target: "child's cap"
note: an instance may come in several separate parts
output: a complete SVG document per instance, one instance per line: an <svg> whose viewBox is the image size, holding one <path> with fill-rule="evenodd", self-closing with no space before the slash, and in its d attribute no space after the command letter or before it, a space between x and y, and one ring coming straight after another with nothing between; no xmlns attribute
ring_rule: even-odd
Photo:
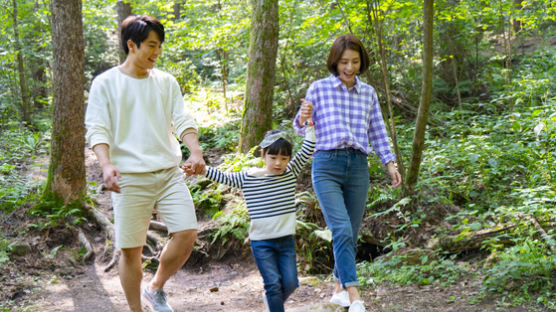
<svg viewBox="0 0 556 312"><path fill-rule="evenodd" d="M259 145L262 149L266 148L271 145L279 139L283 139L287 141L291 144L291 141L289 137L285 131L280 130L276 130L276 132L271 133L267 133L264 138L260 143Z"/></svg>

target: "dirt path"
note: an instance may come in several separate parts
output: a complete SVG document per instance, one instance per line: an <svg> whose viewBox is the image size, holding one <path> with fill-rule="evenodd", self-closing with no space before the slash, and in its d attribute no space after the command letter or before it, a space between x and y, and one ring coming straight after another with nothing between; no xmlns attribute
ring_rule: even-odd
<svg viewBox="0 0 556 312"><path fill-rule="evenodd" d="M208 312L225 311L240 311L249 312L264 311L261 298L262 290L262 281L253 263L246 263L241 265L233 265L219 264L213 265L203 273L181 270L168 282L165 288L169 295L169 302L176 311L204 311ZM39 311L51 312L58 311L74 311L78 312L101 311L105 312L120 311L127 311L127 305L119 283L119 279L115 270L104 274L102 266L96 264L85 268L82 272L74 276L59 279L55 282L50 283L43 288L35 303ZM290 299L287 304L288 311L310 311L306 307L319 299L318 294L325 289L310 286L304 281L303 284ZM153 274L147 273L144 280L150 280Z"/></svg>
<svg viewBox="0 0 556 312"><path fill-rule="evenodd" d="M0 268L3 275L1 279L0 298L9 298L0 303L0 311L27 312L35 311L46 312L112 312L129 311L119 281L116 268L104 273L106 263L97 258L94 263L86 266L73 264L60 264L44 267L33 266L26 260L28 269L16 268ZM264 312L262 300L263 287L261 278L252 259L245 260L234 259L228 263L213 263L200 267L191 267L187 266L170 279L164 288L169 293L169 301L176 312L186 311L213 312L220 311L235 312ZM475 312L498 311L520 312L525 311L549 311L538 306L528 307L502 307L493 300L476 301L481 283L480 279L470 279L445 287L435 285L402 287L383 285L376 287L364 287L361 291L369 312ZM329 276L300 276L300 288L295 291L286 304L286 312L346 312L347 310L328 303L333 287ZM86 154L87 174L87 181L101 182L101 172L93 153L89 149ZM111 217L111 204L108 192L96 195L97 207ZM95 240L95 251L100 254L104 241L98 236ZM146 271L143 280L147 283L152 277L152 272ZM32 174L40 175L43 170L33 170ZM19 307L14 309L2 310L2 307Z"/></svg>

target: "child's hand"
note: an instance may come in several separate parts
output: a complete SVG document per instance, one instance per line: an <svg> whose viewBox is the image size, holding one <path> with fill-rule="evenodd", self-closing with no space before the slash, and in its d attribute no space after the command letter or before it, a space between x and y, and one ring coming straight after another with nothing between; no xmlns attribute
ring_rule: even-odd
<svg viewBox="0 0 556 312"><path fill-rule="evenodd" d="M313 126L314 124L312 120L312 118L313 104L309 102L304 99L301 99L302 103L300 113L299 121L302 126Z"/></svg>
<svg viewBox="0 0 556 312"><path fill-rule="evenodd" d="M188 176L190 176L194 175L194 170L193 172L192 164L190 163L185 163L181 168L184 173Z"/></svg>

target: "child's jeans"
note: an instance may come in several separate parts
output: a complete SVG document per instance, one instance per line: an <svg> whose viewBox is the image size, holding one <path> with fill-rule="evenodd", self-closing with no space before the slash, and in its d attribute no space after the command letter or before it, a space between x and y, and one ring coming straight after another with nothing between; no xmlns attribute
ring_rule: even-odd
<svg viewBox="0 0 556 312"><path fill-rule="evenodd" d="M287 299L299 285L298 281L296 263L296 256L293 236L290 235L274 239L264 240L255 240L251 241L251 246L252 252L259 270L263 278L267 301L271 312L284 312L284 304Z"/></svg>

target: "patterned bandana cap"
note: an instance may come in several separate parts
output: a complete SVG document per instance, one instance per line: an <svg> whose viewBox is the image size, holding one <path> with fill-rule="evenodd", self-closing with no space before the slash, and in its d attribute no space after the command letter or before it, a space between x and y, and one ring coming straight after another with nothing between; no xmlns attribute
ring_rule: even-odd
<svg viewBox="0 0 556 312"><path fill-rule="evenodd" d="M267 136L263 139L259 145L263 149L271 145L279 139L281 138L291 143L291 142L286 132L282 131L275 133Z"/></svg>

